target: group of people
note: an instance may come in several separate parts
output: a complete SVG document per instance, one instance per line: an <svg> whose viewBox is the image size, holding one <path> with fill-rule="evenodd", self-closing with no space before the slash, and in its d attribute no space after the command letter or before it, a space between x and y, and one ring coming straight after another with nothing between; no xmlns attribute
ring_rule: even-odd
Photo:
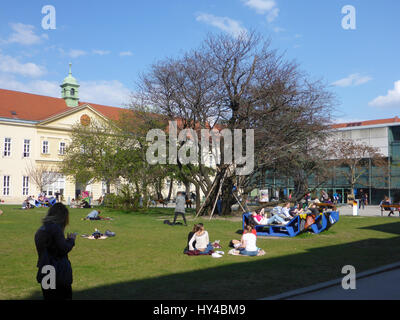
<svg viewBox="0 0 400 320"><path fill-rule="evenodd" d="M45 193L40 193L36 201L35 196L29 196L24 200L22 204L22 208L23 210L32 209L38 206L42 206L47 207L51 206L51 204L55 202L55 197L47 197Z"/></svg>
<svg viewBox="0 0 400 320"><path fill-rule="evenodd" d="M315 215L319 215L319 210L317 207L318 199L315 199L305 210L300 203L293 205L292 207L290 202L285 203L284 207L277 207L273 208L269 217L265 212L264 208L257 210L251 213L254 223L257 225L267 225L276 224L284 226L288 224L293 218L301 214L309 213Z"/></svg>
<svg viewBox="0 0 400 320"><path fill-rule="evenodd" d="M359 209L365 209L365 206L368 205L368 193L364 192L362 188L360 191L361 192L358 192L356 196L356 200L358 200L358 203Z"/></svg>
<svg viewBox="0 0 400 320"><path fill-rule="evenodd" d="M81 200L73 198L70 203L70 208L91 208L91 206L88 201L84 200Z"/></svg>
<svg viewBox="0 0 400 320"><path fill-rule="evenodd" d="M251 225L247 225L240 240L232 240L231 244L234 248L232 254L236 255L251 256L256 256L265 254L264 250L257 247L256 243L257 239L257 235L255 229ZM205 229L203 223L199 223L194 225L193 229L188 235L188 243L185 252L190 251L197 251L198 255L208 255L215 249L209 239L209 234Z"/></svg>

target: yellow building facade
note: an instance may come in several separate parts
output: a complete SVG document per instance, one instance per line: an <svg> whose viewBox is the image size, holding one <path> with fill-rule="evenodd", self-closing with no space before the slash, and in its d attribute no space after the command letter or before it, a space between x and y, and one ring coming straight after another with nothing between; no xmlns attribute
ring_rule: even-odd
<svg viewBox="0 0 400 320"><path fill-rule="evenodd" d="M88 124L92 121L102 122L117 118L123 109L95 104L80 102L77 89L79 86L70 73L61 86L62 90L62 98L55 98L8 90L0 89L0 200L6 204L20 204L29 196L37 196L41 191L32 174L33 170L36 173L46 168L45 172L58 172L67 147L71 140L71 128L78 123ZM98 199L105 191L105 185L100 182L94 182L86 186L81 186L75 183L74 178L59 174L56 179L44 187L43 191L49 197L59 193L65 203L76 197L78 193L84 189L92 193L93 199Z"/></svg>

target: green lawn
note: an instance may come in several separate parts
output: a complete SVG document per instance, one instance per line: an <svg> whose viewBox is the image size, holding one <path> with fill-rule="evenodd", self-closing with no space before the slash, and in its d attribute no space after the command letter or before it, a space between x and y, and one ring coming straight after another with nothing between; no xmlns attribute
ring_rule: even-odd
<svg viewBox="0 0 400 320"><path fill-rule="evenodd" d="M169 209L154 209L140 213L127 213L112 211L103 211L101 215L113 217L114 221L82 221L90 209L71 209L70 225L66 232L92 233L96 227L103 232L108 229L117 233L116 237L103 240L88 240L78 236L75 247L69 255L73 268L74 277L73 290L75 299L256 299L340 277L342 266L349 264L354 265L359 272L379 266L400 261L400 220L393 218L342 217L332 229L320 235L304 234L292 239L258 239L258 245L268 253L261 257L240 257L227 255L229 240L241 237L236 233L241 227L241 221L233 218L208 220L201 218L195 221L203 222L210 235L210 240L220 240L226 254L223 258L215 259L210 256L190 257L182 254L194 217L189 215L189 227L163 225L163 219L172 219L173 212ZM40 285L35 282L37 257L34 244L34 235L46 211L42 209L23 211L14 206L1 206L4 213L0 218L0 299L41 299Z"/></svg>

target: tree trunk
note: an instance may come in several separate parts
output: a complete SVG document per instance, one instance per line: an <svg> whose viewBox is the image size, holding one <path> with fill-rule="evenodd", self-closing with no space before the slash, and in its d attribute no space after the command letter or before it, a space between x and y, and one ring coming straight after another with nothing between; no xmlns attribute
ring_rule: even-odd
<svg viewBox="0 0 400 320"><path fill-rule="evenodd" d="M197 184L195 185L196 189L196 213L197 213L201 206L201 201L200 186Z"/></svg>
<svg viewBox="0 0 400 320"><path fill-rule="evenodd" d="M306 176L305 175L303 170L301 170L295 178L294 181L294 194L292 195L292 199L297 202L301 200L308 192L308 181Z"/></svg>
<svg viewBox="0 0 400 320"><path fill-rule="evenodd" d="M173 183L174 181L171 177L170 183L169 190L167 198L168 203L169 202L171 198L173 189Z"/></svg>
<svg viewBox="0 0 400 320"><path fill-rule="evenodd" d="M228 170L228 167L223 167L219 172L218 171L214 180L213 185L210 189L208 196L206 196L206 199L202 209L199 215L205 216L207 215L211 215L215 202L218 196L218 194L223 177L225 176L226 170ZM222 197L222 215L229 215L231 212L231 207L235 202L234 196L233 196L232 192L234 184L233 181L233 177L225 177L221 190Z"/></svg>

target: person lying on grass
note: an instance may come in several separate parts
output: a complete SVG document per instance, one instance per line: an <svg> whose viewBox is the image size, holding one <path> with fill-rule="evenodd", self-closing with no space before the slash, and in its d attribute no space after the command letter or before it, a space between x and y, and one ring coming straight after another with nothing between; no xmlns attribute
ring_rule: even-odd
<svg viewBox="0 0 400 320"><path fill-rule="evenodd" d="M189 242L189 250L192 251L196 250L200 251L200 254L207 254L214 249L212 245L209 240L209 236L207 231L204 228L203 224L196 224L194 228L194 233L192 237ZM193 245L195 241L196 243L196 247L195 249Z"/></svg>
<svg viewBox="0 0 400 320"><path fill-rule="evenodd" d="M253 228L251 225L246 225L245 230L245 231L242 236L240 244L237 248L233 250L232 254L238 254L246 256L255 256L265 254L264 250L260 249L256 246L256 239L257 239L256 235L252 232Z"/></svg>
<svg viewBox="0 0 400 320"><path fill-rule="evenodd" d="M85 220L100 220L103 218L100 215L101 211L100 210L96 211L98 210L93 210L86 216Z"/></svg>
<svg viewBox="0 0 400 320"><path fill-rule="evenodd" d="M259 225L269 225L274 223L284 225L285 225L289 222L286 222L283 218L276 214L270 217L271 218L266 217L265 212L264 214L264 209L259 209L252 213L252 217L255 223Z"/></svg>

